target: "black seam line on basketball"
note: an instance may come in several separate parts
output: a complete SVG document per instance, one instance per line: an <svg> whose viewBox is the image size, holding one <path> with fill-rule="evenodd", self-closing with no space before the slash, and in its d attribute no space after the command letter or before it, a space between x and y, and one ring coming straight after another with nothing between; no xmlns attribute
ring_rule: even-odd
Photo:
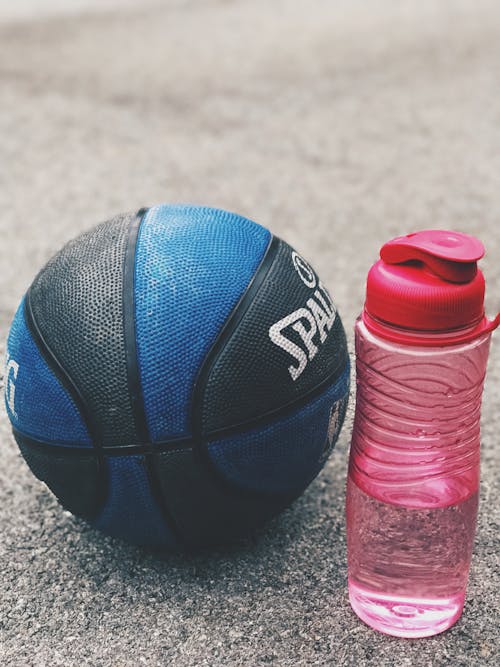
<svg viewBox="0 0 500 667"><path fill-rule="evenodd" d="M342 367L340 364L332 372L319 383L305 393L289 402L277 408L262 415L237 424L226 427L209 432L205 437L208 442L240 433L255 428L264 426L278 418L285 417L298 408L303 407L312 400L323 393L326 388L341 378L343 373L350 369L350 364L348 356Z"/></svg>
<svg viewBox="0 0 500 667"><path fill-rule="evenodd" d="M102 446L99 451L108 456L121 456L135 454L144 454L152 451L159 453L167 453L189 450L193 444L191 438L168 441L164 443L158 448L156 444L150 443L146 446L138 445ZM20 437L28 440L39 449L54 453L64 453L70 455L88 454L94 456L96 455L96 451L93 447L83 445L79 443L46 442L23 432L13 426L12 431ZM150 449L153 445L154 450Z"/></svg>
<svg viewBox="0 0 500 667"><path fill-rule="evenodd" d="M216 468L210 457L206 445L206 436L203 432L203 400L206 387L212 368L225 344L229 340L249 308L274 263L281 241L278 237L272 235L262 258L252 278L206 356L199 371L194 387L191 410L191 427L193 439L193 451L207 471L218 485L233 495L255 495L237 487L224 478Z"/></svg>
<svg viewBox="0 0 500 667"><path fill-rule="evenodd" d="M62 365L46 341L37 323L32 309L31 300L31 289L29 289L25 298L25 317L27 326L33 338L38 349L54 374L71 396L77 408L80 413L89 433L93 446L98 449L101 449L101 440L98 434L98 430L91 416L90 411L84 398L77 385L74 381L71 376Z"/></svg>
<svg viewBox="0 0 500 667"><path fill-rule="evenodd" d="M29 446L47 455L57 458L62 458L66 460L70 458L75 458L85 461L98 460L98 451L90 447L82 447L66 446L44 442L23 433L13 427L13 434ZM283 492L263 491L264 490L255 491L238 487L237 492L239 497L255 497L257 494L260 499L269 498L267 499L288 503L295 499L300 492L296 490ZM176 448L172 448L161 453L169 454L194 453L191 446L184 446ZM117 451L123 448L109 447L106 452L107 456L117 457L130 455L132 452ZM132 453L148 456L153 454L149 451L143 450ZM189 544L188 540L184 540L183 546ZM102 509L99 504L98 509ZM194 444L190 441L189 445Z"/></svg>
<svg viewBox="0 0 500 667"><path fill-rule="evenodd" d="M140 375L138 365L136 335L135 310L135 259L138 236L141 223L149 209L140 209L131 220L129 226L124 258L122 292L122 309L125 353L126 359L128 392L138 444L145 446L150 442L150 436L146 418Z"/></svg>
<svg viewBox="0 0 500 667"><path fill-rule="evenodd" d="M207 354L203 362L195 382L191 410L192 432L194 436L203 436L203 404L204 392L213 366L225 344L231 337L243 318L265 279L275 259L281 241L278 237L272 236L261 261L252 278L230 315Z"/></svg>
<svg viewBox="0 0 500 667"><path fill-rule="evenodd" d="M13 427L12 430L13 434L37 449L43 452L56 455L67 456L76 456L78 457L87 455L87 458L92 459L96 459L103 450L101 449L98 453L97 449L91 446L69 446L42 441Z"/></svg>
<svg viewBox="0 0 500 667"><path fill-rule="evenodd" d="M97 453L98 495L96 506L96 516L98 515L105 501L107 494L107 478L101 439L86 402L77 385L71 376L62 365L46 341L37 323L32 309L30 288L25 295L24 312L26 325L31 334L37 348L51 370L71 397L86 427L89 434L93 451Z"/></svg>
<svg viewBox="0 0 500 667"><path fill-rule="evenodd" d="M247 431L253 428L262 427L279 417L285 417L298 408L303 407L319 395L335 380L340 379L341 375L331 374L306 394L272 412L267 413L263 416L246 422L207 433L205 438L208 443ZM191 449L194 442L192 438L179 438L157 442L150 442L143 445L136 444L112 446L101 446L100 451L107 456L121 456L133 454L143 454L147 452L164 453L171 453ZM44 442L13 427L13 431L21 437L29 440L42 449L46 449L53 452L58 451L73 454L93 453L92 448L78 443ZM341 372L346 372L350 366L348 357Z"/></svg>
<svg viewBox="0 0 500 667"><path fill-rule="evenodd" d="M166 526L181 545L185 545L185 540L175 519L168 507L161 486L154 463L156 454L152 446L146 415L140 375L136 337L135 275L137 244L140 227L150 209L142 208L136 214L129 225L123 270L122 297L122 311L125 351L127 367L127 380L130 402L137 436L143 451L146 474L152 495L162 515Z"/></svg>

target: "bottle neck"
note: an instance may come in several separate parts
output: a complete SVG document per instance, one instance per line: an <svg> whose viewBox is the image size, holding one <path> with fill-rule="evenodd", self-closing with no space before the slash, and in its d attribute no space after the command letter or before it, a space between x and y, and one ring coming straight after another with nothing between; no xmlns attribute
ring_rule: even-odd
<svg viewBox="0 0 500 667"><path fill-rule="evenodd" d="M398 327L378 319L369 314L365 308L362 313L361 319L368 330L379 337L396 343L428 347L443 347L465 343L490 333L500 324L500 314L493 321L489 321L485 315L479 320L466 327L452 330L440 331L422 331Z"/></svg>

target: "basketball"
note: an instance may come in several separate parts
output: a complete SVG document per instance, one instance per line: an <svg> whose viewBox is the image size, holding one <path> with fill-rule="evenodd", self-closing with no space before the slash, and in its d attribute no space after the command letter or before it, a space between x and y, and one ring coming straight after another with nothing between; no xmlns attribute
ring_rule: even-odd
<svg viewBox="0 0 500 667"><path fill-rule="evenodd" d="M224 210L184 205L161 205L114 217L65 245L39 272L20 303L8 337L4 400L18 446L33 474L47 485L65 508L111 536L137 544L174 549L227 542L249 534L296 499L319 473L335 444L344 419L349 389L349 361L343 324L330 295L310 264L286 243L255 222Z"/></svg>

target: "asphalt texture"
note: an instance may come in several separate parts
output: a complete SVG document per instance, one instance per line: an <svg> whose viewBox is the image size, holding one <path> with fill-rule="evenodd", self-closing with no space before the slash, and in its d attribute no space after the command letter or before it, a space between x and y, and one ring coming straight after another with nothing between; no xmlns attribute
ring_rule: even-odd
<svg viewBox="0 0 500 667"><path fill-rule="evenodd" d="M4 2L0 3L0 326L2 348L16 305L37 271L65 241L116 213L160 202L191 202L231 209L259 221L298 249L315 267L337 302L353 350L353 323L362 306L365 276L385 239L423 227L453 228L480 236L488 250L482 265L488 281L487 308L491 315L500 304L500 8L496 0L334 2L242 0L153 2ZM479 520L466 606L461 620L445 634L424 640L401 640L374 633L351 612L347 598L344 491L354 400L337 446L321 475L291 508L247 544L196 554L171 556L148 552L105 537L64 511L25 465L12 438L6 416L1 413L0 518L0 665L5 666L245 666L270 665L483 666L500 664L498 648L499 454L500 339L493 340L482 411L482 478Z"/></svg>

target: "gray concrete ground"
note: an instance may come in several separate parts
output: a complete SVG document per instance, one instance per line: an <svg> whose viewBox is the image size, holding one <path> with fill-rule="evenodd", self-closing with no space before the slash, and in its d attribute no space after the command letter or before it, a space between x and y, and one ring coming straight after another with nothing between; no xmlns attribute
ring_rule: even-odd
<svg viewBox="0 0 500 667"><path fill-rule="evenodd" d="M285 238L311 260L334 295L352 342L352 324L362 305L365 274L383 241L405 231L435 226L455 228L481 236L489 252L482 264L489 282L488 307L491 314L500 303L500 7L496 1L407 1L191 0L168 2L2 2L0 6L0 292L0 335L4 340L15 306L39 267L70 237L117 212L159 202L188 201L228 208L252 217ZM250 545L193 556L159 557L104 537L63 511L22 462L2 412L0 486L0 665L19 666L225 665L482 666L500 664L497 641L498 612L499 430L500 340L493 345L484 401L481 509L468 597L462 620L446 634L426 640L404 641L375 634L350 612L346 591L344 484L353 405L332 460L302 498Z"/></svg>

